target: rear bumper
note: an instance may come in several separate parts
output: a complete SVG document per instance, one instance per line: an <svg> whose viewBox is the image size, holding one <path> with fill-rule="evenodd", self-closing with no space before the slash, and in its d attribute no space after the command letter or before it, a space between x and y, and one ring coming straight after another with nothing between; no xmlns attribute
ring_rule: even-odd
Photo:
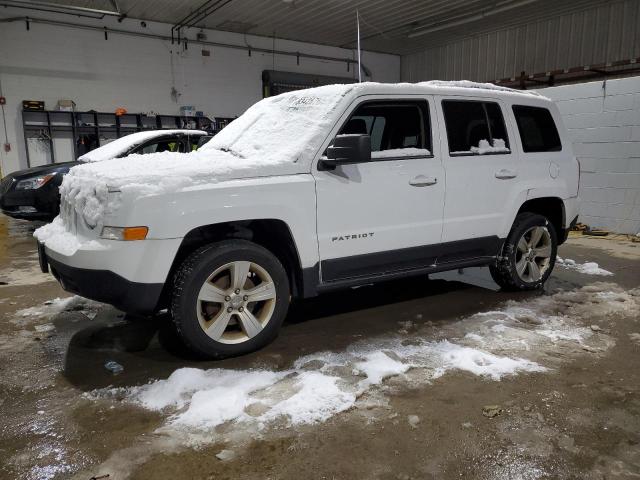
<svg viewBox="0 0 640 480"><path fill-rule="evenodd" d="M562 244L565 243L568 238L569 234L570 231L574 228L577 223L578 219L578 218L577 214L570 223L567 228L566 228L561 232L560 233L558 240L558 244Z"/></svg>
<svg viewBox="0 0 640 480"><path fill-rule="evenodd" d="M558 243L561 244L567 240L569 233L573 228L577 224L580 204L580 197L571 197L563 200L564 204L564 208L563 231L558 232Z"/></svg>
<svg viewBox="0 0 640 480"><path fill-rule="evenodd" d="M65 290L89 299L110 304L127 313L146 314L151 314L155 312L159 303L163 287L163 283L144 283L132 282L109 270L98 270L79 268L66 265L50 258L44 259L49 266L51 272Z"/></svg>

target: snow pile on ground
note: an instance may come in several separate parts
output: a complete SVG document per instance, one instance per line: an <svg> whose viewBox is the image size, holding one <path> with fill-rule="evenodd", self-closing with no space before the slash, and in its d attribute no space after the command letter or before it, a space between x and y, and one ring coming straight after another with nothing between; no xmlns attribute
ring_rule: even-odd
<svg viewBox="0 0 640 480"><path fill-rule="evenodd" d="M57 297L51 300L46 301L41 305L18 310L14 315L16 320L12 323L19 323L21 318L36 317L43 319L49 319L64 311L83 311L91 317L94 316L97 310L102 304L77 296L63 298Z"/></svg>
<svg viewBox="0 0 640 480"><path fill-rule="evenodd" d="M556 263L561 266L568 269L575 270L581 273L590 275L611 276L613 275L613 273L599 267L598 263L592 262L587 262L580 264L571 259L564 259L560 257L556 257Z"/></svg>
<svg viewBox="0 0 640 480"><path fill-rule="evenodd" d="M403 374L412 368L429 368L434 379L453 369L461 370L495 380L522 371L545 371L544 367L522 358L507 358L445 341L439 342L422 342L416 345L402 345L400 338L366 346L356 344L343 353L323 352L302 357L295 362L293 368L284 371L250 370L244 371L219 369L205 370L186 368L176 370L169 378L127 390L128 400L151 410L173 411L169 421L170 427L187 431L191 429L212 430L228 421L253 425L259 431L270 424L284 421L288 425L311 424L324 421L336 414L354 406L358 398L371 388L380 385L386 378Z"/></svg>
<svg viewBox="0 0 640 480"><path fill-rule="evenodd" d="M207 135L207 132L199 130L188 130L169 129L165 130L154 130L134 133L118 138L79 157L78 160L85 162L91 162L102 161L112 159L122 154L136 146L160 136L179 134Z"/></svg>
<svg viewBox="0 0 640 480"><path fill-rule="evenodd" d="M625 291L613 284L605 283L596 283L577 290L562 291L550 296L542 296L528 302L509 301L501 310L478 313L462 321L467 332L462 340L464 344L481 348L488 348L508 355L521 354L523 350L532 353L536 362L546 358L549 353L555 359L555 352L559 350L565 354L577 351L605 350L613 345L613 341L601 331L596 331L591 327L594 322L608 322L620 318L635 318L640 315L640 289Z"/></svg>
<svg viewBox="0 0 640 480"><path fill-rule="evenodd" d="M86 396L92 399L116 398L167 415L167 422L158 431L190 443L242 440L286 428L323 422L341 412L367 405L385 403L392 378L394 387L414 388L424 386L452 371L461 371L494 381L523 372L543 372L574 355L583 355L606 351L614 342L604 329L592 328L595 322L604 323L620 318L634 318L640 315L640 290L624 291L615 285L599 283L576 290L560 292L523 301L509 301L500 309L478 313L452 324L440 325L436 329L427 321L421 325L413 321L410 334L405 328L403 335L370 339L356 343L341 351L320 352L300 357L288 368L282 370L261 368L244 370L180 368L166 379L135 387L98 390Z"/></svg>

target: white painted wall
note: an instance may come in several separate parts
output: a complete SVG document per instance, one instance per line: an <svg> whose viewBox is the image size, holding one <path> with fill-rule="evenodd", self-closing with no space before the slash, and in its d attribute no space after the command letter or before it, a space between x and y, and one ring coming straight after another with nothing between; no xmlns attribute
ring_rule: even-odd
<svg viewBox="0 0 640 480"><path fill-rule="evenodd" d="M251 57L245 51L219 47L203 46L191 43L186 51L168 41L120 35L111 33L107 42L101 32L33 23L27 32L24 21L0 24L0 79L3 94L7 100L5 107L10 152L6 153L1 147L5 140L0 119L0 157L3 174L27 167L22 127L21 104L23 99L45 100L47 109L54 109L58 99L74 99L78 110L114 111L118 107L125 107L131 113L153 111L163 114L177 114L180 105L194 105L208 116L236 116L262 97L261 72L266 69L347 77L356 75L353 66L348 73L345 63L301 58L298 66L294 57L252 52ZM363 52L362 61L372 73L371 81L398 82L400 74L400 60L399 56ZM275 49L342 58L354 58L354 52L350 50L276 39ZM272 48L272 39L206 30L208 41ZM149 22L146 28L141 28L138 21L126 19L122 24L108 18L98 24L123 29L169 35L171 26ZM71 159L71 143L62 141L55 145L56 160ZM25 15L25 10L2 9L1 17L6 18ZM177 103L172 100L170 91L173 84L181 94ZM74 18L41 14L69 22L81 22ZM32 165L46 161L47 152L42 152L39 159L33 159ZM210 57L203 57L201 51L204 47L212 52ZM192 30L187 36L194 39L196 30ZM32 17L42 16L36 13Z"/></svg>
<svg viewBox="0 0 640 480"><path fill-rule="evenodd" d="M582 201L579 221L594 227L602 227L614 232L634 234L640 232L640 77L627 78L593 82L540 89L539 92L551 98L557 102L565 123L573 138L575 153L581 164L581 175L580 194Z"/></svg>

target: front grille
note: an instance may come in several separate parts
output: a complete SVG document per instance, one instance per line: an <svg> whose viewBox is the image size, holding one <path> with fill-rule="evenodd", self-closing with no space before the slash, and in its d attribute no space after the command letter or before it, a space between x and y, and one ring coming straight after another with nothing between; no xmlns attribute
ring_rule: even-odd
<svg viewBox="0 0 640 480"><path fill-rule="evenodd" d="M3 194L7 192L10 188L13 183L14 179L11 175L7 175L0 183L0 194Z"/></svg>
<svg viewBox="0 0 640 480"><path fill-rule="evenodd" d="M76 234L76 218L75 211L72 204L66 201L65 197L63 196L61 197L60 212L60 216L64 225L66 230L72 233Z"/></svg>

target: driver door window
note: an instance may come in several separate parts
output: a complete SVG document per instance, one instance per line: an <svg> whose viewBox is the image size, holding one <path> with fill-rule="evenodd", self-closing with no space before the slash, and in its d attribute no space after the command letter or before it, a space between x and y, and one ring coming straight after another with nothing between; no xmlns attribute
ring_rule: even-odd
<svg viewBox="0 0 640 480"><path fill-rule="evenodd" d="M359 106L341 129L339 134L365 134L371 136L372 160L389 160L401 158L431 156L431 139L428 106L425 102L402 101L404 102L369 102Z"/></svg>

